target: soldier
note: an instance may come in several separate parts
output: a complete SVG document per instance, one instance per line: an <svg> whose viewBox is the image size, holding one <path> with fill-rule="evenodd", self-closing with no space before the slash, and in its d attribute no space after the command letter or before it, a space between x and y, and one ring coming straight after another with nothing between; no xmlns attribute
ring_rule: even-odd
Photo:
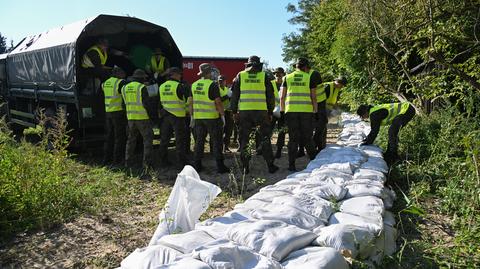
<svg viewBox="0 0 480 269"><path fill-rule="evenodd" d="M272 114L275 104L275 100L273 88L270 80L262 69L262 64L258 56L251 56L246 64L246 68L237 75L232 88L231 108L234 115L234 120L239 123L239 130L241 158L244 173L249 173L249 167L250 155L247 151L247 147L249 143L250 135L258 125L259 127L259 134L261 138L261 143L262 153L270 173L275 173L278 169L274 162L270 138Z"/></svg>
<svg viewBox="0 0 480 269"><path fill-rule="evenodd" d="M223 143L224 151L227 152L231 152L229 148L230 144L230 139L232 135L233 129L233 119L232 112L230 108L230 101L231 91L226 85L226 80L225 76L221 75L220 75L218 79L219 89L225 112L225 125L223 129Z"/></svg>
<svg viewBox="0 0 480 269"><path fill-rule="evenodd" d="M152 167L153 134L152 123L158 118L156 111L152 107L152 101L148 94L145 84L148 78L147 74L142 69L136 69L132 76L133 81L129 83L122 88L122 94L126 107L126 111L128 122L128 137L126 146L125 163L126 167L132 167L132 161L137 141L137 136L139 132L143 139L143 161L142 163L145 170Z"/></svg>
<svg viewBox="0 0 480 269"><path fill-rule="evenodd" d="M106 126L105 124L106 133L104 145L104 150L103 163L106 164L111 161L115 164L120 164L124 159L126 136L126 129L127 123L125 111L121 93L122 87L126 84L125 77L125 73L120 67L115 67L112 71L113 76L106 80L102 85L103 90L106 116Z"/></svg>
<svg viewBox="0 0 480 269"><path fill-rule="evenodd" d="M199 173L203 168L202 161L204 150L204 146L207 134L210 134L210 143L212 144L213 152L216 160L218 173L225 173L231 171L224 165L224 158L222 150L222 128L225 124L224 110L220 95L218 84L212 80L212 66L207 63L202 63L199 67L200 72L198 74L201 78L192 84L193 108L193 121L191 125L194 126L195 143L194 152L194 166Z"/></svg>
<svg viewBox="0 0 480 269"><path fill-rule="evenodd" d="M401 128L405 126L409 122L410 122L415 115L415 109L410 103L393 103L391 104L383 104L374 106L366 105L362 105L358 108L357 113L363 120L370 118L371 131L365 140L361 145L369 145L373 143L377 136L381 125L390 125L388 136L389 136L387 150L385 153L385 160L389 163L391 163L398 159L398 134Z"/></svg>
<svg viewBox="0 0 480 269"><path fill-rule="evenodd" d="M167 79L168 80L159 87L160 106L161 112L163 118L160 132L161 138L159 153L160 151L160 161L163 166L169 165L168 156L168 144L172 135L172 131L174 131L175 135L176 150L178 159L176 163L178 166L182 167L187 164L187 146L186 141L187 127L185 123L186 112L185 105L186 102L190 112L192 108L192 101L190 89L180 82L182 75L182 69L175 67L170 67L164 74Z"/></svg>
<svg viewBox="0 0 480 269"><path fill-rule="evenodd" d="M313 80L309 72L310 63L306 58L299 58L296 63L296 70L286 76L282 85L281 106L281 111L285 111L285 116L288 128L289 140L288 146L289 164L288 170L292 171L296 171L295 163L299 142L303 141L310 159L314 159L316 154L312 138L313 130L313 119L314 113L317 113L316 91L317 85Z"/></svg>
<svg viewBox="0 0 480 269"><path fill-rule="evenodd" d="M273 128L276 125L278 132L275 158L280 158L282 149L285 143L285 135L286 133L285 128L285 124L284 113L280 112L280 118L273 117L272 126ZM284 69L281 67L277 67L274 71L275 80L272 80L271 82L274 89L275 99L275 105L280 107L280 101L279 90L281 86L285 73Z"/></svg>
<svg viewBox="0 0 480 269"><path fill-rule="evenodd" d="M158 48L155 48L150 60L147 64L145 68L147 73L148 74L155 79L158 83L162 83L163 78L163 74L170 66L170 64L168 60L163 54L163 53L162 49L157 47Z"/></svg>

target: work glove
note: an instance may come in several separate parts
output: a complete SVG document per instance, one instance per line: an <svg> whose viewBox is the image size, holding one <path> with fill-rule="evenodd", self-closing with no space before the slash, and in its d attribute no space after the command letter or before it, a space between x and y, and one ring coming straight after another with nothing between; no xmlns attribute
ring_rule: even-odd
<svg viewBox="0 0 480 269"><path fill-rule="evenodd" d="M223 115L222 114L221 118L223 125L223 127L226 125L225 116Z"/></svg>
<svg viewBox="0 0 480 269"><path fill-rule="evenodd" d="M195 121L193 117L190 118L190 122L189 126L190 128L194 128L195 124Z"/></svg>

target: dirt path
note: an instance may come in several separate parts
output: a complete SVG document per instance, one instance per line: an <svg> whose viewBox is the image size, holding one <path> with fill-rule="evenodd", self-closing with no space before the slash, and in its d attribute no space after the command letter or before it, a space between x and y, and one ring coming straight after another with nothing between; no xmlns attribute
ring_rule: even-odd
<svg viewBox="0 0 480 269"><path fill-rule="evenodd" d="M116 268L124 258L136 248L146 246L157 225L157 216L168 196L178 171L174 169L157 170L158 180L149 181L132 180L128 187L130 191L123 197L119 197L121 203L115 202L104 206L100 214L86 214L49 231L20 235L13 241L0 247L0 268ZM241 198L230 193L240 192L241 188L231 182L237 181L237 185L241 186L242 178L238 171L232 175L218 175L215 171L215 162L208 154L204 165L206 169L200 175L202 179L219 185L224 191L213 203L202 219L221 215L227 211L231 210L236 203L241 202ZM287 170L288 163L286 146L284 147L282 157L275 162L281 168L274 174L269 174L266 170L266 164L261 156L253 156L250 174L245 178L244 197L248 197L263 186L271 184L286 177L291 172ZM329 125L328 143L334 143L339 130L337 126ZM238 153L227 153L226 158L226 164L234 168ZM309 161L306 157L297 159L297 169L303 169ZM277 140L274 135L273 141Z"/></svg>

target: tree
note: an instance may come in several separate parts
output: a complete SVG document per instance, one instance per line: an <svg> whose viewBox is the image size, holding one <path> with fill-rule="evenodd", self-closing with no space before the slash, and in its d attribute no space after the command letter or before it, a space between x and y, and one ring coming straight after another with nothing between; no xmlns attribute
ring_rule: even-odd
<svg viewBox="0 0 480 269"><path fill-rule="evenodd" d="M6 37L2 36L1 32L0 35L0 54L3 53L7 52Z"/></svg>

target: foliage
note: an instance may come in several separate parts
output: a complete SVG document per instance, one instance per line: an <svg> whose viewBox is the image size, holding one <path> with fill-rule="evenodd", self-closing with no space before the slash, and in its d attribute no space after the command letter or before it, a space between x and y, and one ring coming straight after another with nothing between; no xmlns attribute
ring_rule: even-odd
<svg viewBox="0 0 480 269"><path fill-rule="evenodd" d="M6 36L5 38L0 32L0 54L7 52Z"/></svg>
<svg viewBox="0 0 480 269"><path fill-rule="evenodd" d="M300 27L297 32L287 35L284 39L284 60L289 61L299 56L306 56L312 61L313 67L321 72L324 80L328 81L338 74L346 74L350 81L339 100L354 110L362 103L409 102L416 106L418 114L401 132L400 145L403 149L403 161L393 166L390 178L397 184L399 201L396 210L400 217L403 236L407 239L396 256L386 262L385 268L431 268L442 267L455 268L462 267L473 268L480 263L478 236L480 219L480 162L480 73L478 68L480 61L480 1L430 0L374 0L370 1L350 0L302 0L287 7L293 16L291 23ZM437 218L445 220L434 220L440 227L452 229L453 242L445 242L435 234L428 234L432 228L427 224ZM377 140L385 148L388 128L383 128Z"/></svg>
<svg viewBox="0 0 480 269"><path fill-rule="evenodd" d="M4 121L0 121L0 240L5 240L16 233L40 229L45 229L66 221L83 212L93 210L103 202L102 197L108 193L119 192L125 184L113 181L122 181L124 178L123 174L117 175L105 169L87 169L70 158L66 150L69 139L67 135L65 117L60 113L52 119L55 131L43 126L38 129L44 132L40 141L36 146L22 139L16 142Z"/></svg>

